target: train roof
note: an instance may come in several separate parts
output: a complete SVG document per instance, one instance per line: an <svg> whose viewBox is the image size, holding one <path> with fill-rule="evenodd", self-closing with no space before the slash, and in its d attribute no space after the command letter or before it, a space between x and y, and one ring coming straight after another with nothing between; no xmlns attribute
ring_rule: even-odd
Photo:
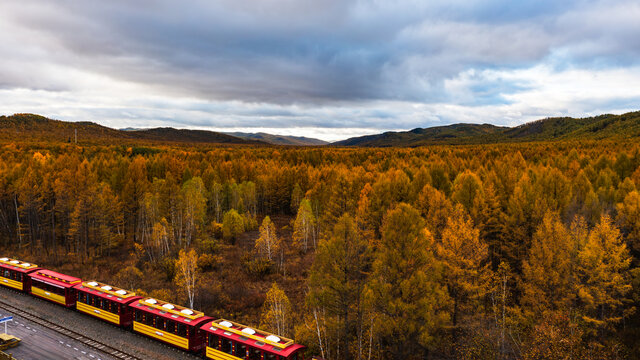
<svg viewBox="0 0 640 360"><path fill-rule="evenodd" d="M38 266L34 264L29 263L14 259L6 257L2 257L0 260L0 267L16 270L20 272L25 272L32 271L38 268Z"/></svg>
<svg viewBox="0 0 640 360"><path fill-rule="evenodd" d="M74 286L77 290L104 298L119 303L126 304L143 297L137 295L133 292L112 286L96 281L86 281Z"/></svg>
<svg viewBox="0 0 640 360"><path fill-rule="evenodd" d="M204 315L204 313L191 309L156 299L147 297L134 302L130 306L137 310L144 311L150 313L169 319L183 323L187 325L196 326L206 321L212 320L212 318Z"/></svg>
<svg viewBox="0 0 640 360"><path fill-rule="evenodd" d="M29 274L32 278L68 288L80 283L82 279L71 276L46 269L40 269Z"/></svg>
<svg viewBox="0 0 640 360"><path fill-rule="evenodd" d="M297 351L305 348L303 345L297 344L292 340L281 336L264 331L248 327L244 325L223 319L218 319L204 325L202 329L208 332L213 333L225 338L231 339L238 342L282 356L287 357Z"/></svg>

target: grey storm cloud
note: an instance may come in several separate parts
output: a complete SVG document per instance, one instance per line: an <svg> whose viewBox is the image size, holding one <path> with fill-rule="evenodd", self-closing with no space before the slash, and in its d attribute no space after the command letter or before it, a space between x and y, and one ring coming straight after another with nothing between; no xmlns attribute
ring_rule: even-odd
<svg viewBox="0 0 640 360"><path fill-rule="evenodd" d="M531 68L544 63L556 69L577 68L590 70L637 66L640 53L640 7L636 1L622 0L600 1L543 1L479 0L422 1L342 0L181 1L155 0L69 1L3 0L0 9L0 90L22 89L80 95L99 84L81 75L90 72L97 78L143 86L156 98L138 106L130 99L111 99L101 111L131 119L150 117L199 126L225 123L255 126L268 120L272 127L307 126L389 128L389 118L397 128L420 123L404 103L476 107L513 103L509 96L534 87L524 80L485 78L494 72ZM422 118L455 121L467 118L433 112L421 113ZM166 114L173 109L203 114L190 120ZM179 104L164 100L172 97L189 99ZM207 120L207 114L218 115Z"/></svg>

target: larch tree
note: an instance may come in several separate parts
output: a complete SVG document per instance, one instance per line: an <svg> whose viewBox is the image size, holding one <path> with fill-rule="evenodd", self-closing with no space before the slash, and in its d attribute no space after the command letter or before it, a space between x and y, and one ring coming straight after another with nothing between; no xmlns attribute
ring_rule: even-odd
<svg viewBox="0 0 640 360"><path fill-rule="evenodd" d="M263 305L260 323L260 327L268 331L278 334L278 335L288 337L292 322L291 323L292 309L291 302L283 290L274 282L268 292L267 292L265 301Z"/></svg>
<svg viewBox="0 0 640 360"><path fill-rule="evenodd" d="M442 272L441 266L433 254L434 240L429 231L425 229L424 222L417 210L405 203L401 203L395 208L388 211L384 218L381 233L382 237L373 266L371 277L367 287L367 298L376 314L376 334L386 358L401 360L424 359L434 342L436 330L448 322L449 318L445 310L448 306L449 300L445 289L441 286Z"/></svg>
<svg viewBox="0 0 640 360"><path fill-rule="evenodd" d="M176 262L176 266L177 272L175 280L177 286L184 289L189 303L189 307L193 308L194 304L196 285L199 273L197 264L198 256L194 248L188 251L181 249L179 253L179 256Z"/></svg>
<svg viewBox="0 0 640 360"><path fill-rule="evenodd" d="M295 245L304 252L306 252L311 244L315 248L316 246L314 228L316 219L315 218L309 200L303 199L300 204L296 218L294 222L293 240Z"/></svg>
<svg viewBox="0 0 640 360"><path fill-rule="evenodd" d="M476 225L480 231L480 237L489 247L489 255L493 269L497 269L501 261L503 260L502 255L504 251L504 245L503 243L505 230L504 225L505 215L501 207L500 201L493 185L489 184L485 187L484 194L484 202L479 217L480 222Z"/></svg>
<svg viewBox="0 0 640 360"><path fill-rule="evenodd" d="M631 287L628 270L632 261L627 248L622 241L619 230L613 225L609 217L605 215L591 232L584 247L578 252L578 270L580 278L578 289L578 295L583 311L583 319L593 328L601 331L611 329L613 325L620 323L625 315L625 307Z"/></svg>
<svg viewBox="0 0 640 360"><path fill-rule="evenodd" d="M442 231L446 225L449 215L453 210L453 206L451 202L444 193L427 184L422 189L418 196L417 207L426 221L426 225L436 239L440 238Z"/></svg>
<svg viewBox="0 0 640 360"><path fill-rule="evenodd" d="M480 299L487 291L487 285L490 280L488 257L488 245L481 241L479 235L479 230L474 227L472 221L462 206L457 204L454 211L448 219L447 224L443 231L441 240L436 243L436 256L442 262L444 269L444 283L448 289L449 295L453 301L452 318L454 328L458 325L460 313L472 313L478 308Z"/></svg>
<svg viewBox="0 0 640 360"><path fill-rule="evenodd" d="M574 265L578 249L574 238L562 223L558 213L549 211L544 217L542 222L534 234L528 256L523 262L523 291L522 302L526 311L531 311L534 316L541 316L546 310L557 311L568 310L575 299L574 279L576 275Z"/></svg>
<svg viewBox="0 0 640 360"><path fill-rule="evenodd" d="M122 194L123 202L125 205L125 220L128 233L133 235L135 238L136 234L137 223L139 220L139 210L140 202L149 184L147 177L147 160L142 156L136 156L129 165L126 174L126 182L125 182Z"/></svg>
<svg viewBox="0 0 640 360"><path fill-rule="evenodd" d="M272 261L278 253L280 246L280 240L277 235L276 230L275 224L271 220L269 216L266 216L263 221L259 229L259 237L255 243L255 249L260 256L269 260Z"/></svg>
<svg viewBox="0 0 640 360"><path fill-rule="evenodd" d="M458 174L454 182L453 187L452 199L456 202L460 204L471 214L478 200L483 198L484 194L482 182L478 176L470 170L467 170L462 173Z"/></svg>
<svg viewBox="0 0 640 360"><path fill-rule="evenodd" d="M310 275L309 282L310 289L309 300L314 306L324 309L329 316L337 318L339 338L338 347L333 354L340 354L341 359L349 360L356 358L361 359L362 353L361 347L352 352L350 344L353 339L352 334L362 334L363 296L363 291L368 271L370 267L370 253L368 241L359 234L352 216L345 214L338 219L329 238L321 241L316 256ZM362 340L356 343L361 344Z"/></svg>
<svg viewBox="0 0 640 360"><path fill-rule="evenodd" d="M626 240L626 243L630 245L631 249L637 252L640 252L640 195L637 191L633 191L625 196L624 201L616 206L618 215L617 216L617 221L620 225Z"/></svg>

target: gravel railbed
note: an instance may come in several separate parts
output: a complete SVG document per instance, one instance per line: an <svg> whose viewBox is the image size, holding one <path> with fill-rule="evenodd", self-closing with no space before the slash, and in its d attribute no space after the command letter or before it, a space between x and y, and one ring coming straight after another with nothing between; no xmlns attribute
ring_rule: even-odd
<svg viewBox="0 0 640 360"><path fill-rule="evenodd" d="M10 304L34 315L55 323L107 344L122 351L143 359L156 360L168 360L179 359L192 360L200 358L134 333L103 322L90 316L80 313L75 310L67 309L41 299L0 286L0 298Z"/></svg>

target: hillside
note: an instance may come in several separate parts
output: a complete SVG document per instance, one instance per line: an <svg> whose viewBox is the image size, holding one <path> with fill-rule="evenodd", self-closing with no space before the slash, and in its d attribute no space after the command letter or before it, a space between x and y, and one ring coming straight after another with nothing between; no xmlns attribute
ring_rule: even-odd
<svg viewBox="0 0 640 360"><path fill-rule="evenodd" d="M487 124L453 124L453 125L425 128L418 128L404 132L386 132L381 134L358 137L334 143L331 145L344 146L357 146L378 147L401 146L418 146L436 144L455 144L480 143L488 139L492 139L500 134L505 128Z"/></svg>
<svg viewBox="0 0 640 360"><path fill-rule="evenodd" d="M603 115L585 118L549 118L538 120L514 127L502 127L486 124L481 125L473 124L457 124L428 128L419 128L403 132L387 132L380 134L352 138L331 144L338 146L353 146L376 147L403 146L411 147L416 146L442 144L480 144L514 142L572 140L595 140L621 138L633 138L640 137L640 111L617 115Z"/></svg>
<svg viewBox="0 0 640 360"><path fill-rule="evenodd" d="M160 142L193 143L242 144L265 145L263 141L243 139L222 133L200 130L192 130L168 128L161 128L130 130L120 130L114 129L90 122L71 122L49 119L42 116L31 114L16 114L11 116L0 116L0 140L11 140L61 142L73 142L77 133L79 143L97 143L114 142L125 143L130 141L155 143Z"/></svg>
<svg viewBox="0 0 640 360"><path fill-rule="evenodd" d="M328 142L319 139L297 136L277 135L259 132L259 133L230 132L229 132L225 134L244 139L262 141L270 144L277 145L309 146L319 146L328 144Z"/></svg>

